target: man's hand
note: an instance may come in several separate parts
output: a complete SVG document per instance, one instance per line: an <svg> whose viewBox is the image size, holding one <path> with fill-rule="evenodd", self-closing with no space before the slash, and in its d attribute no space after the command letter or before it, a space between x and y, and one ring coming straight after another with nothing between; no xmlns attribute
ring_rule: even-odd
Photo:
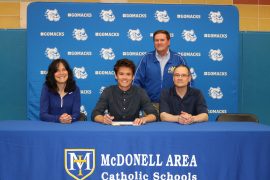
<svg viewBox="0 0 270 180"><path fill-rule="evenodd" d="M136 118L133 122L133 126L134 125L136 126L143 125L147 122L146 121L144 117L140 118Z"/></svg>
<svg viewBox="0 0 270 180"><path fill-rule="evenodd" d="M194 119L192 115L186 112L184 112L182 111L178 118L178 123L183 124L192 124L194 121Z"/></svg>
<svg viewBox="0 0 270 180"><path fill-rule="evenodd" d="M114 118L114 116L110 116L109 114L105 114L103 117L103 123L105 124L112 125L112 122Z"/></svg>

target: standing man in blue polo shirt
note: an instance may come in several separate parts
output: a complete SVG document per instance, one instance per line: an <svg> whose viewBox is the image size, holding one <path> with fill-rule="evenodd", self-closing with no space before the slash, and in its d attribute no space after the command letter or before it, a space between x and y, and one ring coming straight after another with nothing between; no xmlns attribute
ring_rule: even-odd
<svg viewBox="0 0 270 180"><path fill-rule="evenodd" d="M154 32L153 36L155 51L149 52L144 56L142 58L138 66L136 71L134 80L134 84L141 87L145 89L151 101L157 110L159 110L160 94L162 89L169 88L173 85L172 74L175 67L181 64L186 64L185 60L177 53L172 51L169 49L170 43L170 35L168 31L164 30L159 30Z"/></svg>
<svg viewBox="0 0 270 180"><path fill-rule="evenodd" d="M181 124L190 124L199 122L208 121L208 112L206 102L203 95L199 89L193 88L189 86L191 79L191 75L189 67L185 65L180 65L174 69L173 78L174 86L169 89L165 89L161 92L160 105L160 119L163 121L173 122L177 122Z"/></svg>

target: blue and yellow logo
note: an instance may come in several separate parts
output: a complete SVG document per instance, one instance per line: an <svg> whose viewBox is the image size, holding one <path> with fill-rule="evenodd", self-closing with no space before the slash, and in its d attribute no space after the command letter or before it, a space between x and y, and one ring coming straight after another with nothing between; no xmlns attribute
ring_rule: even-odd
<svg viewBox="0 0 270 180"><path fill-rule="evenodd" d="M65 153L64 154L65 158L64 159L65 169L68 174L72 177L77 180L83 180L90 176L94 171L95 167L95 149L65 149Z"/></svg>

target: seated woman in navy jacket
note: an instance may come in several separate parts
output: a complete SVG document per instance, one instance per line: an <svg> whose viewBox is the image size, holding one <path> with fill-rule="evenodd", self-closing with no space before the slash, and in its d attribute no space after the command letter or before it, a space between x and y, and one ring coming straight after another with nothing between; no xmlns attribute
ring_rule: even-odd
<svg viewBox="0 0 270 180"><path fill-rule="evenodd" d="M69 66L66 60L62 59L55 59L49 66L48 71L45 82L42 89L40 100L40 119L44 121L66 123L70 123L74 121L77 121L80 115L80 106L81 102L80 95L80 91L76 84L75 80L74 80L72 71Z"/></svg>

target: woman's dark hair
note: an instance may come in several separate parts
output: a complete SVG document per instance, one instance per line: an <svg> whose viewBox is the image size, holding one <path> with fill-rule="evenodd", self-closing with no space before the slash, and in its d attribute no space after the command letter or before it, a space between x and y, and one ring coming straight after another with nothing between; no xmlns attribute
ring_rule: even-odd
<svg viewBox="0 0 270 180"><path fill-rule="evenodd" d="M118 60L114 66L114 71L116 75L120 67L127 67L131 69L134 76L136 67L135 65L131 60L127 59L121 59L119 60Z"/></svg>
<svg viewBox="0 0 270 180"><path fill-rule="evenodd" d="M154 32L153 36L153 40L155 40L155 36L158 34L165 34L168 41L169 39L170 41L170 35L168 31L164 30L158 30Z"/></svg>
<svg viewBox="0 0 270 180"><path fill-rule="evenodd" d="M76 84L74 80L73 73L69 65L66 60L62 59L57 59L53 61L52 62L48 68L48 74L47 72L45 83L50 90L56 92L58 91L58 89L56 81L54 75L57 71L60 63L62 63L65 68L68 72L68 78L66 83L65 92L70 92L75 91L76 87Z"/></svg>

